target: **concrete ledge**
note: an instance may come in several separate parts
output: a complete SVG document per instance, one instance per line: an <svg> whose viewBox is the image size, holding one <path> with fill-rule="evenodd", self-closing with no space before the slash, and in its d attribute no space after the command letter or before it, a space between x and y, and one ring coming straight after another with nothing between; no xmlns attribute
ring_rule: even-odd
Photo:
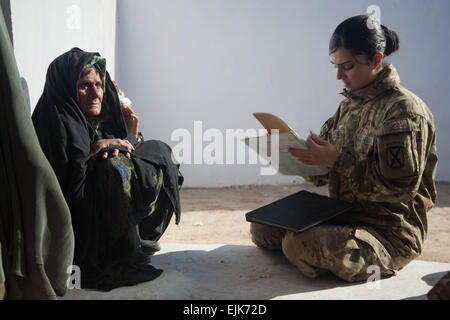
<svg viewBox="0 0 450 320"><path fill-rule="evenodd" d="M152 258L151 264L164 270L163 274L153 281L130 287L119 288L106 293L92 290L71 290L61 299L66 300L78 299L84 300L123 299L158 299L189 300L195 299L206 300L266 300L270 299L297 300L309 299L332 300L346 299L351 300L373 300L426 299L426 295L436 282L450 270L450 264L433 262L413 261L394 277L370 283L372 288L365 282L353 284L344 281L330 274L314 280L305 277L285 259L281 252L271 252L251 246L225 245L206 245L162 243L162 250Z"/></svg>

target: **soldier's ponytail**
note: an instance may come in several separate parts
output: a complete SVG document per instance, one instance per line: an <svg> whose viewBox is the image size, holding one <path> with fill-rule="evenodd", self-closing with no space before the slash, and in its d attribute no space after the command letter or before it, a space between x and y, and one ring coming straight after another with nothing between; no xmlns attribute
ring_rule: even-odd
<svg viewBox="0 0 450 320"><path fill-rule="evenodd" d="M389 29L383 25L381 25L370 16L366 15L360 15L349 18L338 25L330 40L329 47L329 55L341 47L343 47L348 50L353 54L358 55L366 55L369 59L373 58L376 52L381 52L387 57L399 49L399 35L394 31Z"/></svg>
<svg viewBox="0 0 450 320"><path fill-rule="evenodd" d="M399 50L399 38L398 34L394 31L389 29L383 25L381 25L381 27L385 35L386 41L386 47L384 53L385 57L390 55L396 51Z"/></svg>

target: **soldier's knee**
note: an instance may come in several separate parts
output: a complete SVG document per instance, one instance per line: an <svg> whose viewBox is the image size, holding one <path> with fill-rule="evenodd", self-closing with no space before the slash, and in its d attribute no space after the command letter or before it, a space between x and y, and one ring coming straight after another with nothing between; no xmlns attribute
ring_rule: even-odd
<svg viewBox="0 0 450 320"><path fill-rule="evenodd" d="M312 229L299 233L288 231L283 238L282 247L284 253L287 258L291 261L301 259L310 263L315 264L322 250L323 245L320 240L321 229L317 227Z"/></svg>
<svg viewBox="0 0 450 320"><path fill-rule="evenodd" d="M377 254L377 252L369 245L358 240L358 249L352 248L340 259L335 259L336 265L341 265L332 272L342 279L349 282L353 282L366 281L372 278L379 278L395 275L395 271L384 265Z"/></svg>
<svg viewBox="0 0 450 320"><path fill-rule="evenodd" d="M333 272L336 276L348 282L355 282L368 281L371 279L378 280L382 278L394 275L394 273L390 273L382 270L379 266L375 265L366 265L359 270L357 270L350 268L343 268L336 272Z"/></svg>
<svg viewBox="0 0 450 320"><path fill-rule="evenodd" d="M302 253L304 252L305 248L305 244L300 240L299 239L299 235L292 232L287 232L283 238L282 243L282 250L285 256L291 263L295 263L295 261L302 259Z"/></svg>
<svg viewBox="0 0 450 320"><path fill-rule="evenodd" d="M259 247L260 247L272 250L276 250L281 248L281 243L285 232L281 229L260 224L254 223L250 223L250 231L252 242L254 243Z"/></svg>
<svg viewBox="0 0 450 320"><path fill-rule="evenodd" d="M308 242L308 237L304 237L304 234L300 233L298 234L291 232L287 232L283 239L282 244L282 250L284 254L288 261L298 268L303 274L309 278L314 279L320 275L327 272L326 270L319 267L316 259L310 259L315 254L310 251L314 250L311 246L311 242Z"/></svg>

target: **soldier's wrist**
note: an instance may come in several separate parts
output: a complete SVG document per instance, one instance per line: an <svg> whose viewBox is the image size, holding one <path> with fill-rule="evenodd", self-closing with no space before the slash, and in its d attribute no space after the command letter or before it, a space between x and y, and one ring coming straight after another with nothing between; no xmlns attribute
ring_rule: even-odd
<svg viewBox="0 0 450 320"><path fill-rule="evenodd" d="M354 158L350 153L343 151L338 154L338 155L332 167L333 170L339 173L345 173L354 166Z"/></svg>

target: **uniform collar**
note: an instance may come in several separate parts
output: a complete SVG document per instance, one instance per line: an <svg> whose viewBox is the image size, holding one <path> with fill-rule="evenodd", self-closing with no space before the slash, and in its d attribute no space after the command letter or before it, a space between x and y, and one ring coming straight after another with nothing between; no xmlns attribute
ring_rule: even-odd
<svg viewBox="0 0 450 320"><path fill-rule="evenodd" d="M350 99L360 98L364 101L370 100L385 91L394 88L400 84L400 79L398 74L395 68L392 64L387 64L372 83L365 87L354 91L349 91L344 88L341 94Z"/></svg>

